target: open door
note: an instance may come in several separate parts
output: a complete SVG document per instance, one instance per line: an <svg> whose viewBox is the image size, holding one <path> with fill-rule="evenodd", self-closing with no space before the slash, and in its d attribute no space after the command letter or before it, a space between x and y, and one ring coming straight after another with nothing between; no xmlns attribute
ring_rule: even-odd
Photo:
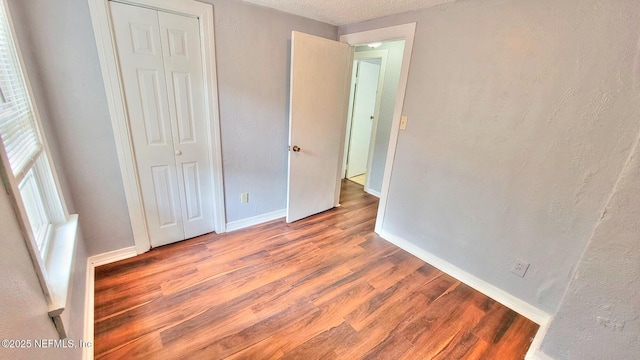
<svg viewBox="0 0 640 360"><path fill-rule="evenodd" d="M376 140L371 138L378 96L379 76L381 68L380 64L372 63L365 61L357 61L358 65L352 112L352 119L351 130L348 153L348 164L346 176L348 178L366 173L372 151L371 142Z"/></svg>
<svg viewBox="0 0 640 360"><path fill-rule="evenodd" d="M350 45L293 31L292 38L290 101L289 146L287 203L286 221L292 222L332 208L338 204L341 166L348 102L352 52Z"/></svg>

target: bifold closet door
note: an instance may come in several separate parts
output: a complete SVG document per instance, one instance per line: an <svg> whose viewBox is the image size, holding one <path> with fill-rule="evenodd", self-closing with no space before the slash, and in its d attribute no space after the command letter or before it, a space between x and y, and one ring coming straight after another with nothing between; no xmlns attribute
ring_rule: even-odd
<svg viewBox="0 0 640 360"><path fill-rule="evenodd" d="M169 112L171 120L179 189L181 201L183 225L186 239L214 231L213 194L213 176L210 155L209 130L205 119L204 78L198 19L160 12L158 12L168 97Z"/></svg>
<svg viewBox="0 0 640 360"><path fill-rule="evenodd" d="M207 123L205 117L202 61L198 19L112 2L111 6L114 31L127 108L128 118L146 219L152 248L214 231L211 157Z"/></svg>

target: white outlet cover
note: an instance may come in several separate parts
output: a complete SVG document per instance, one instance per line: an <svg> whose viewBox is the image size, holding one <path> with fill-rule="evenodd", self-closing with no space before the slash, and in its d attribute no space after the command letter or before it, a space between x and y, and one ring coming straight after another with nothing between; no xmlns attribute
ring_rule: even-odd
<svg viewBox="0 0 640 360"><path fill-rule="evenodd" d="M530 265L530 263L520 259L515 259L511 267L511 272L521 277L524 277Z"/></svg>

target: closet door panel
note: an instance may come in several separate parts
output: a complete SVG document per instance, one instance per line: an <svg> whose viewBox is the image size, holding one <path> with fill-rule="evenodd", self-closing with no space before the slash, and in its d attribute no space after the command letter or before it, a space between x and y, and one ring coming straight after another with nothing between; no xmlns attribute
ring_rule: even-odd
<svg viewBox="0 0 640 360"><path fill-rule="evenodd" d="M198 19L162 12L158 13L164 65L174 146L178 171L178 181L184 228L186 238L192 237L211 232L215 229L213 211L213 178L209 137L210 130L207 125L205 114L204 88L201 45Z"/></svg>
<svg viewBox="0 0 640 360"><path fill-rule="evenodd" d="M180 197L179 184L181 180L176 167L172 118L170 110L159 23L157 11L118 3L110 2L119 62L125 95L128 119L145 214L152 248L185 239L183 220L183 205Z"/></svg>

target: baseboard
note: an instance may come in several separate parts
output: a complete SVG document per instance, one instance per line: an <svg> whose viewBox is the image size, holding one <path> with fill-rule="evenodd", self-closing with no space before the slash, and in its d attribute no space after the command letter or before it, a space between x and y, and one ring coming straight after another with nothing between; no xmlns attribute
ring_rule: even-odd
<svg viewBox="0 0 640 360"><path fill-rule="evenodd" d="M136 256L137 255L135 247L130 247L92 256L87 259L86 279L85 290L85 321L83 341L90 341L92 346L83 348L83 352L82 356L84 360L91 360L94 356L93 349L94 351L94 294L95 268L98 266L104 265Z"/></svg>
<svg viewBox="0 0 640 360"><path fill-rule="evenodd" d="M413 244L406 240L382 230L379 235L384 239L390 242L458 280L504 305L540 325L548 324L551 316L542 310L518 298L495 286L467 272Z"/></svg>
<svg viewBox="0 0 640 360"><path fill-rule="evenodd" d="M554 360L554 359L538 349L532 352L528 352L525 357L525 360Z"/></svg>
<svg viewBox="0 0 640 360"><path fill-rule="evenodd" d="M370 194L379 198L381 197L381 193L370 188L367 188L365 187L364 191Z"/></svg>
<svg viewBox="0 0 640 360"><path fill-rule="evenodd" d="M227 223L226 226L226 231L230 232L241 229L260 224L270 221L278 219L286 216L286 209L276 211L248 218Z"/></svg>
<svg viewBox="0 0 640 360"><path fill-rule="evenodd" d="M92 346L83 348L82 356L83 360L89 360L93 359L94 337L94 284L95 276L94 272L95 268L90 258L87 261L85 292L85 324L84 328L83 341L91 341Z"/></svg>
<svg viewBox="0 0 640 360"><path fill-rule="evenodd" d="M543 324L541 324L530 346L528 351L525 356L525 360L554 360L552 358L540 350L540 347L544 338L546 335L552 320L550 317L547 322Z"/></svg>
<svg viewBox="0 0 640 360"><path fill-rule="evenodd" d="M89 257L89 261L95 267L111 263L133 257L137 255L136 248L132 246L132 247L123 248L105 253L100 254Z"/></svg>

